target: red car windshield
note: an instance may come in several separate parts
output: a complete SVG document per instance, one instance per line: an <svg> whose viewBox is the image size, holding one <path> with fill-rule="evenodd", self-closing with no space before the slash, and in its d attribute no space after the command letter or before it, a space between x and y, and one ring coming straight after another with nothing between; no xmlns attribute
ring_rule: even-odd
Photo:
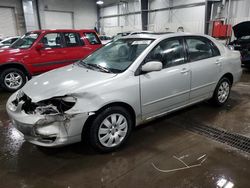
<svg viewBox="0 0 250 188"><path fill-rule="evenodd" d="M23 49L30 48L36 40L38 37L40 33L27 33L19 39L10 46L10 48L19 49Z"/></svg>

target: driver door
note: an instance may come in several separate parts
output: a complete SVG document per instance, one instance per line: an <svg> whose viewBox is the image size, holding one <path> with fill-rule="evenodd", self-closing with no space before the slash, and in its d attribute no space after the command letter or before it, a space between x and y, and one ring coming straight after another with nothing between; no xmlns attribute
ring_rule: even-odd
<svg viewBox="0 0 250 188"><path fill-rule="evenodd" d="M140 75L141 97L141 106L143 119L147 119L164 113L171 110L176 109L183 106L187 104L189 100L190 88L190 83L191 77L189 64L186 63L186 57L183 45L183 38L171 38L160 42L148 55L145 60L145 62L152 61L161 61L163 64L163 69L160 71L146 73Z"/></svg>
<svg viewBox="0 0 250 188"><path fill-rule="evenodd" d="M34 51L35 54L33 56L30 60L29 65L30 63L36 73L40 73L64 66L68 64L69 63L66 57L66 53L61 33L59 32L51 32L53 33L48 33L41 39L40 43L43 43L44 47L43 49L37 50Z"/></svg>

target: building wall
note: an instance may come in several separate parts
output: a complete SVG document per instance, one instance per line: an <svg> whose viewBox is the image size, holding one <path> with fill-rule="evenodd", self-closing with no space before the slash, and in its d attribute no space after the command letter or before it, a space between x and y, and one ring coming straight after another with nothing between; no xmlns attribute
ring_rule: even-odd
<svg viewBox="0 0 250 188"><path fill-rule="evenodd" d="M149 0L150 9L156 9L172 6L184 5L188 5L194 3L206 2L204 1L206 0Z"/></svg>
<svg viewBox="0 0 250 188"><path fill-rule="evenodd" d="M195 3L203 3L204 5L195 7L184 8L180 9L167 10L161 11L149 12L149 17L148 30L159 32L166 31L176 31L179 26L182 26L186 32L200 33L204 33L205 8L205 4L205 0L149 0L149 10L161 9L169 7L183 5L187 5ZM128 1L128 6L127 13L137 12L137 14L127 15L129 16L105 18L100 20L101 24L101 31L109 35L114 35L119 32L128 31L142 30L142 26L140 10L140 1L137 0L133 1ZM125 4L121 3L118 5L114 5L102 8L101 7L100 15L105 17L106 16L115 15L123 13L120 7Z"/></svg>
<svg viewBox="0 0 250 188"><path fill-rule="evenodd" d="M224 19L226 18L227 22L233 26L241 22L246 21L250 21L250 1L248 0L231 0L231 5L229 8L229 1L226 1L226 3L225 7L222 11L221 18ZM214 3L213 10L211 18L211 20L218 18L217 14L218 6L222 3L218 2L216 3ZM234 38L234 36L232 32L232 41Z"/></svg>
<svg viewBox="0 0 250 188"><path fill-rule="evenodd" d="M184 31L186 32L199 33L204 33L205 8L205 4L201 6L200 6L180 8L181 9L175 9L160 11L153 12L149 13L149 22L148 29L153 31L160 32L169 31L173 32L177 31L177 28L181 26L184 27ZM173 7L181 5L187 5L195 3L205 3L205 1L203 0L150 0L149 3L149 10L160 9L169 7Z"/></svg>
<svg viewBox="0 0 250 188"><path fill-rule="evenodd" d="M36 0L22 0L23 6L24 15L26 28L26 32L28 31L39 30L38 18L36 6Z"/></svg>
<svg viewBox="0 0 250 188"><path fill-rule="evenodd" d="M46 29L44 19L44 11L49 10L53 11L72 12L73 14L73 28L78 29L84 28L88 29L95 29L97 22L97 9L96 2L92 0L38 0L39 12L41 25L42 29ZM28 31L35 30L39 29L38 19L38 15L36 7L36 0L0 0L0 7L10 7L14 8L17 26L17 34L22 35ZM0 26L1 28L5 26Z"/></svg>
<svg viewBox="0 0 250 188"><path fill-rule="evenodd" d="M104 18L100 20L101 32L102 34L113 35L117 34L119 32L132 31L136 30L140 30L142 29L141 22L140 5L140 1L138 0L134 0L136 1L128 1L128 3L121 3L119 4L106 7L100 9L100 16L102 17L130 13L137 12L137 14L134 14L122 16L118 16L106 18Z"/></svg>
<svg viewBox="0 0 250 188"><path fill-rule="evenodd" d="M148 30L157 31L176 31L179 26L183 26L185 31L196 33L204 33L205 7L203 4L202 6L190 7L169 10L150 12L149 15L149 19ZM73 14L73 24L75 29L84 28L93 28L97 26L97 10L96 1L90 0L38 0L41 23L42 28L44 28L44 11L48 10L72 12ZM129 0L127 4L123 3L116 5L105 7L100 9L100 16L109 16L136 12L137 13L124 16L118 16L100 19L101 32L110 35L114 35L118 32L141 30L142 26L140 10L140 0ZM17 26L17 34L20 35L24 34L28 30L34 30L39 28L37 13L35 4L36 0L0 0L0 7L10 7L14 8ZM250 0L231 0L231 7L228 15L228 0L227 1L226 6L222 13L222 17L229 17L228 22L234 25L243 21L250 20ZM149 9L152 10L181 5L205 2L205 0L149 0ZM214 7L212 15L212 19L214 19L219 5L221 3L214 3Z"/></svg>
<svg viewBox="0 0 250 188"><path fill-rule="evenodd" d="M23 13L22 4L21 0L1 0L0 3L0 7L10 7L14 8L15 17L16 17L17 30L17 34L20 35L24 34L25 32L25 22ZM4 27L5 26L0 26L0 27ZM7 22L6 24L8 24Z"/></svg>
<svg viewBox="0 0 250 188"><path fill-rule="evenodd" d="M42 28L45 28L44 17L44 11L59 11L72 12L73 14L73 21L74 29L82 29L80 28L89 29L94 29L95 26L96 28L97 20L97 9L96 2L92 0L45 0L41 1L41 0L39 2L39 9L41 21L41 24Z"/></svg>
<svg viewBox="0 0 250 188"><path fill-rule="evenodd" d="M225 8L222 11L222 18L228 18L228 22L234 25L242 21L245 21L250 20L250 1L248 0L231 0L231 4L230 9L229 7L229 3L227 0ZM213 10L212 19L215 19L217 14L217 10L218 6L222 3L219 2L217 3L215 3L214 6ZM228 13L228 8L229 8L229 12Z"/></svg>

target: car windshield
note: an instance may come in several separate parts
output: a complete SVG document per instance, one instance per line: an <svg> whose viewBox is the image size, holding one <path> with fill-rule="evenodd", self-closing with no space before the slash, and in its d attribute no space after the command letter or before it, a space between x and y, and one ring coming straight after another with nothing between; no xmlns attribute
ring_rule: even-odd
<svg viewBox="0 0 250 188"><path fill-rule="evenodd" d="M135 39L129 38L131 39L120 39L116 41L110 43L96 51L81 61L80 60L80 65L86 66L89 68L94 68L99 69L102 71L114 73L120 73L126 70L136 59L152 42L154 40L150 39Z"/></svg>
<svg viewBox="0 0 250 188"><path fill-rule="evenodd" d="M26 34L16 41L9 47L12 48L16 49L21 48L23 49L31 47L37 38L38 38L39 34L40 33L26 33Z"/></svg>

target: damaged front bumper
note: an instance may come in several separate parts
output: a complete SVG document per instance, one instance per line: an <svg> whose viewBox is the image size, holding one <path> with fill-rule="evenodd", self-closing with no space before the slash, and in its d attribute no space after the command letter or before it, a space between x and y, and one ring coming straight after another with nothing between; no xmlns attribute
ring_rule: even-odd
<svg viewBox="0 0 250 188"><path fill-rule="evenodd" d="M19 102L16 106L12 103L16 98L16 93L9 98L7 103L6 108L8 114L14 126L24 137L27 141L37 145L48 147L56 147L78 142L80 142L82 133L83 127L86 121L89 116L88 113L66 114L68 113L50 115L46 114L47 115L41 115L36 113L32 114L27 114L22 108L23 102Z"/></svg>

